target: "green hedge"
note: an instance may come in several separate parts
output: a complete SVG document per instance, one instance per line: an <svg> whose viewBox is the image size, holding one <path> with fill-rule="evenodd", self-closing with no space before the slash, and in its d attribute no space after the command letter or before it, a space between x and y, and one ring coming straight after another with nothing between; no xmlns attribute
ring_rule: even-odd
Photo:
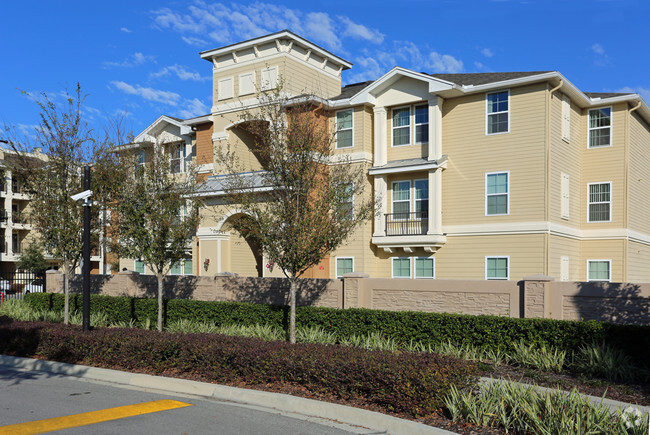
<svg viewBox="0 0 650 435"><path fill-rule="evenodd" d="M325 395L379 406L383 410L405 413L414 417L429 415L444 405L443 399L453 385L460 389L471 389L477 386L478 372L475 363L429 353L400 353L372 351L349 347L308 344L291 345L285 342L209 334L176 334L134 329L102 328L84 334L80 327L40 322L22 322L0 317L0 353L32 357L37 355L50 360L146 372L191 378L232 385L271 386L296 385L317 395Z"/></svg>
<svg viewBox="0 0 650 435"><path fill-rule="evenodd" d="M296 324L300 327L321 327L341 337L377 332L401 342L417 341L433 345L448 341L458 345L463 344L512 350L514 343L522 339L528 343L543 344L566 350L575 350L583 343L604 342L627 353L640 366L648 366L650 343L650 326L622 325L593 321L565 321L546 319L521 319L493 316L479 316L439 313L409 312L398 312L363 309L338 309L310 307L297 307ZM288 320L288 309L284 307L234 302L213 302L174 299L165 301L165 320L191 319L197 321L221 324L270 324L285 327ZM139 322L148 318L154 323L157 317L157 304L155 299L100 296L92 295L91 300L91 311L105 311L111 321L127 321L132 318ZM32 293L26 296L27 303L36 308L50 308L61 309L63 305L63 294ZM81 295L71 295L71 309L81 309Z"/></svg>

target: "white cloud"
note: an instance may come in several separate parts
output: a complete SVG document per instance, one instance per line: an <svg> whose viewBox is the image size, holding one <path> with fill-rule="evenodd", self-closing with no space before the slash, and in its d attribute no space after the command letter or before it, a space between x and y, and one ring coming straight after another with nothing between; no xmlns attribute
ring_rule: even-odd
<svg viewBox="0 0 650 435"><path fill-rule="evenodd" d="M337 35L338 32L334 28L333 22L327 13L319 12L314 13L308 13L306 19L305 28L310 35L319 41L324 43L330 47L338 50L341 46L341 42Z"/></svg>
<svg viewBox="0 0 650 435"><path fill-rule="evenodd" d="M197 33L201 33L203 29L202 23L196 21L192 16L186 15L181 16L180 14L174 12L168 8L164 8L151 12L154 16L154 21L155 25L162 29L171 29L181 33L186 32Z"/></svg>
<svg viewBox="0 0 650 435"><path fill-rule="evenodd" d="M185 42L190 45L197 46L201 46L208 45L206 41L200 38L183 36L180 38Z"/></svg>
<svg viewBox="0 0 650 435"><path fill-rule="evenodd" d="M111 81L111 85L117 89L127 94L139 96L147 100L161 103L173 106L176 106L181 98L179 94L173 92L160 90L147 87L142 87L138 85L131 85L122 81Z"/></svg>
<svg viewBox="0 0 650 435"><path fill-rule="evenodd" d="M344 23L345 29L343 32L343 36L347 36L360 39L366 40L373 43L378 44L382 43L385 35L381 33L375 29L370 29L363 25L352 22L348 17L342 16L337 17L343 25Z"/></svg>
<svg viewBox="0 0 650 435"><path fill-rule="evenodd" d="M121 27L120 30L122 32L127 33L131 33L133 32L129 29L125 27Z"/></svg>
<svg viewBox="0 0 650 435"><path fill-rule="evenodd" d="M599 55L604 55L605 53L605 51L603 47L599 43L595 43L591 46L591 50L595 53Z"/></svg>
<svg viewBox="0 0 650 435"><path fill-rule="evenodd" d="M432 72L443 73L458 73L463 71L463 62L450 55L441 55L436 52L431 52L429 55L429 61L427 62L427 66L432 69Z"/></svg>
<svg viewBox="0 0 650 435"><path fill-rule="evenodd" d="M354 83L377 79L385 72L377 60L373 57L364 57L356 59L355 63L359 67L355 69L356 73L353 73L347 76L346 82L349 84Z"/></svg>
<svg viewBox="0 0 650 435"><path fill-rule="evenodd" d="M195 99L189 100L185 99L182 105L186 108L179 111L179 114L181 117L186 119L207 114L209 111L207 106L201 101L197 98L193 98Z"/></svg>
<svg viewBox="0 0 650 435"><path fill-rule="evenodd" d="M494 56L494 52L489 48L484 48L481 50L481 54L486 57L489 58L493 57Z"/></svg>
<svg viewBox="0 0 650 435"><path fill-rule="evenodd" d="M144 64L150 62L155 63L155 57L150 55L145 55L139 52L136 52L123 61L119 62L106 61L101 64L107 68L115 67L118 68L127 68Z"/></svg>
<svg viewBox="0 0 650 435"><path fill-rule="evenodd" d="M627 86L622 88L615 91L615 92L626 93L636 93L640 95L644 100L646 104L650 104L650 88L638 87L631 87Z"/></svg>
<svg viewBox="0 0 650 435"><path fill-rule="evenodd" d="M154 78L158 78L174 74L180 79L186 81L188 80L193 81L202 82L210 80L210 77L202 77L198 72L189 71L183 66L177 64L163 68L157 72L150 74L150 77Z"/></svg>

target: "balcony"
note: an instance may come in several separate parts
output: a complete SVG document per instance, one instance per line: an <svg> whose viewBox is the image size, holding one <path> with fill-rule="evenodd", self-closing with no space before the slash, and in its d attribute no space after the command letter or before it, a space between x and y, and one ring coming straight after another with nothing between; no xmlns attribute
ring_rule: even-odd
<svg viewBox="0 0 650 435"><path fill-rule="evenodd" d="M12 211L12 222L15 227L20 227L24 229L31 229L31 219L28 213L16 211Z"/></svg>
<svg viewBox="0 0 650 435"><path fill-rule="evenodd" d="M419 211L421 212L395 213L384 214L384 226L383 231L375 232L372 238L372 243L390 253L394 253L398 249L402 249L407 253L414 253L416 248L422 248L427 252L434 252L439 248L446 243L446 236L442 234L429 234L429 224L428 211Z"/></svg>

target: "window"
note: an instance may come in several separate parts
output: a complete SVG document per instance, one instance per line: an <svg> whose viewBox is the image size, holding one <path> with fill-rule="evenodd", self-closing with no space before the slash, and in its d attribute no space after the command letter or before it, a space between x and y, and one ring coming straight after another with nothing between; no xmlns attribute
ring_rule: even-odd
<svg viewBox="0 0 650 435"><path fill-rule="evenodd" d="M561 218L567 220L570 218L570 179L569 175L565 173L561 173Z"/></svg>
<svg viewBox="0 0 650 435"><path fill-rule="evenodd" d="M394 215L394 219L408 219L410 211L410 191L411 185L410 181L399 181L392 183L392 212Z"/></svg>
<svg viewBox="0 0 650 435"><path fill-rule="evenodd" d="M143 149L141 149L138 154L138 164L142 167L146 166L145 165L145 150Z"/></svg>
<svg viewBox="0 0 650 435"><path fill-rule="evenodd" d="M499 173L486 173L486 198L485 211L486 215L505 215L509 214L509 191L508 184L509 172L503 172Z"/></svg>
<svg viewBox="0 0 650 435"><path fill-rule="evenodd" d="M435 278L434 262L435 264L434 258L430 257L418 257L415 261L415 278Z"/></svg>
<svg viewBox="0 0 650 435"><path fill-rule="evenodd" d="M410 258L406 258L402 257L403 258L392 258L392 278L411 278L411 273Z"/></svg>
<svg viewBox="0 0 650 435"><path fill-rule="evenodd" d="M611 221L611 182L607 182L605 183L594 183L588 184L588 222L607 222Z"/></svg>
<svg viewBox="0 0 650 435"><path fill-rule="evenodd" d="M134 271L141 274L144 274L145 272L144 262L141 260L135 260L134 265Z"/></svg>
<svg viewBox="0 0 650 435"><path fill-rule="evenodd" d="M410 119L411 115L410 111L410 107L392 109L392 146L409 145L410 143Z"/></svg>
<svg viewBox="0 0 650 435"><path fill-rule="evenodd" d="M217 95L217 99L220 100L228 99L233 97L233 77L218 80Z"/></svg>
<svg viewBox="0 0 650 435"><path fill-rule="evenodd" d="M415 180L414 184L415 190L415 205L414 209L417 218L428 217L428 180Z"/></svg>
<svg viewBox="0 0 650 435"><path fill-rule="evenodd" d="M172 173L178 173L183 172L184 147L185 148L184 144L173 144L169 146L170 171Z"/></svg>
<svg viewBox="0 0 650 435"><path fill-rule="evenodd" d="M587 266L588 272L587 281L611 281L611 260L587 260Z"/></svg>
<svg viewBox="0 0 650 435"><path fill-rule="evenodd" d="M588 148L606 147L611 145L611 107L606 108L592 109L588 111Z"/></svg>
<svg viewBox="0 0 650 435"><path fill-rule="evenodd" d="M490 93L486 95L486 103L487 107L486 114L486 134L492 134L505 133L509 132L509 91L501 91L503 92Z"/></svg>
<svg viewBox="0 0 650 435"><path fill-rule="evenodd" d="M354 257L336 257L336 277L341 278L345 274L354 272Z"/></svg>
<svg viewBox="0 0 650 435"><path fill-rule="evenodd" d="M192 258L187 258L173 264L170 269L170 275L192 275Z"/></svg>
<svg viewBox="0 0 650 435"><path fill-rule="evenodd" d="M354 192L353 185L349 183L342 186L344 198L344 200L342 204L340 216L342 219L351 220L354 218Z"/></svg>
<svg viewBox="0 0 650 435"><path fill-rule="evenodd" d="M239 75L239 96L245 95L252 94L255 92L255 76L253 71L248 73L242 74Z"/></svg>
<svg viewBox="0 0 650 435"><path fill-rule="evenodd" d="M509 280L509 257L486 257L486 262L485 266L486 270L485 277L486 275L486 280Z"/></svg>
<svg viewBox="0 0 650 435"><path fill-rule="evenodd" d="M418 144L424 143L428 143L429 112L428 105L421 105L415 107L415 143Z"/></svg>
<svg viewBox="0 0 650 435"><path fill-rule="evenodd" d="M337 149L353 147L353 110L349 109L336 112L336 147Z"/></svg>
<svg viewBox="0 0 650 435"><path fill-rule="evenodd" d="M261 90L264 91L274 89L278 86L278 67L270 67L272 68L261 69Z"/></svg>
<svg viewBox="0 0 650 435"><path fill-rule="evenodd" d="M570 113L571 115L570 100L567 95L563 95L562 104L562 139L567 142L570 142L570 132L571 128Z"/></svg>

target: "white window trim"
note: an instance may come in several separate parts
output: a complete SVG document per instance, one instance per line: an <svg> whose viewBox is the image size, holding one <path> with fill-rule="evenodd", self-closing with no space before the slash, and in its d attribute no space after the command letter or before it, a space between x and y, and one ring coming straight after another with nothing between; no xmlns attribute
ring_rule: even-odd
<svg viewBox="0 0 650 435"><path fill-rule="evenodd" d="M344 256L346 257L337 257L339 256L335 257L335 277L337 278L341 278L343 277L339 275L338 268L338 260L341 259L351 259L352 261L352 270L354 273L354 257Z"/></svg>
<svg viewBox="0 0 650 435"><path fill-rule="evenodd" d="M413 191L412 193L413 185L412 180L397 180L391 182L391 214L396 213L394 205L395 201L393 185L400 183L407 182L409 183L408 193L409 191L409 197L408 201L409 205L409 209L408 213L412 213L413 201ZM404 200L400 200L397 202L407 202Z"/></svg>
<svg viewBox="0 0 650 435"><path fill-rule="evenodd" d="M485 256L485 280L495 280L500 281L509 280L510 276L510 267L511 265L509 256ZM506 278L488 278L488 259L506 259L507 261Z"/></svg>
<svg viewBox="0 0 650 435"><path fill-rule="evenodd" d="M278 85L279 75L278 67L276 66L272 66L274 67L265 68L261 70L260 75L260 89L261 91L265 91L269 90L276 89ZM275 72L275 82L274 84L271 80L267 85L263 80L263 74L268 71L272 71L274 70Z"/></svg>
<svg viewBox="0 0 650 435"><path fill-rule="evenodd" d="M238 94L239 96L248 95L254 94L256 90L255 87L255 73L256 72L252 71L251 72L239 74L238 79ZM241 79L246 79L247 77L252 75L252 90L249 92L242 92L242 84L243 80Z"/></svg>
<svg viewBox="0 0 650 435"><path fill-rule="evenodd" d="M181 173L185 173L185 162L186 144L183 142L175 142L177 143L172 143L168 145L168 154L170 166L170 172L174 174ZM171 171L171 166L172 160L179 160L179 172L175 172ZM172 150L177 147L178 147L180 153L178 159L172 159Z"/></svg>
<svg viewBox="0 0 650 435"><path fill-rule="evenodd" d="M412 274L415 279L435 279L436 270L435 257L425 257L419 256L421 257L414 257L416 261L413 261L413 274ZM418 258L419 259L433 260L433 276L431 277L418 277L417 275L417 271L416 267Z"/></svg>
<svg viewBox="0 0 650 435"><path fill-rule="evenodd" d="M427 114L427 118L428 120L426 124L429 127L430 121L428 117L429 113L429 107L428 103L424 104L414 104L413 107L412 114L413 120L412 125L413 123L412 143L416 145L420 145L429 143L429 141L425 142L419 141L416 140L416 129L418 125L426 125L423 123L416 123L416 109L419 107L425 107Z"/></svg>
<svg viewBox="0 0 650 435"><path fill-rule="evenodd" d="M610 259L587 259L586 280L588 282L611 282L612 276L612 260ZM609 275L607 280L606 281L600 280L590 280L589 277L589 264L592 262L607 262L609 266Z"/></svg>
<svg viewBox="0 0 650 435"><path fill-rule="evenodd" d="M145 264L143 260L136 259L134 260L133 261L133 271L136 272L136 264L137 262L141 262L143 265L143 270L142 274L146 274L147 270L146 264Z"/></svg>
<svg viewBox="0 0 650 435"><path fill-rule="evenodd" d="M406 106L401 106L392 108L390 113L391 115L391 130L390 134L391 138L391 147L401 147L413 145L413 112L411 104ZM393 115L394 110L406 109L405 108L409 110L409 118L408 116L409 122L408 127L409 129L409 142L405 144L395 145L394 142L394 135L393 133L396 128L406 128L407 126L403 126L395 127L393 124L394 120Z"/></svg>
<svg viewBox="0 0 650 435"><path fill-rule="evenodd" d="M587 115L587 149L594 149L607 148L612 146L613 138L613 114L614 114L612 106L603 106L605 107L600 107L589 109ZM604 127L594 128L590 128L590 113L593 111L603 109L607 109L608 107L610 110L610 123L609 127L610 133L610 139L608 145L596 146L594 147L590 146L591 140L591 131L598 129L604 129Z"/></svg>
<svg viewBox="0 0 650 435"><path fill-rule="evenodd" d="M349 149L354 147L354 109L350 108L341 110L335 112L335 127L336 131L335 144L335 149ZM348 129L343 129L339 130L338 123L338 113L347 111L350 111L352 114L352 126ZM339 147L338 142L338 135L339 131L345 131L350 129L352 133L352 140L350 146Z"/></svg>
<svg viewBox="0 0 650 435"><path fill-rule="evenodd" d="M612 222L613 202L613 186L611 181L605 181L601 182L587 183L587 208L586 212L587 216L587 223L597 223ZM601 220L591 221L590 216L589 205L591 204L589 199L590 187L592 185L598 185L600 184L609 184L610 188L609 189L610 193L609 208L609 220Z"/></svg>
<svg viewBox="0 0 650 435"><path fill-rule="evenodd" d="M218 80L217 85L217 100L224 100L229 99L234 97L234 76L223 78ZM230 96L224 96L224 92L222 92L222 89L229 91ZM229 83L229 85L225 84Z"/></svg>
<svg viewBox="0 0 650 435"><path fill-rule="evenodd" d="M491 172L485 173L485 178L484 197L485 207L484 211L486 216L505 216L510 214L510 200L511 182L510 171L498 171L496 172ZM507 174L507 191L505 194L507 197L507 208L506 213L488 214L488 175L497 175L499 174ZM490 196L504 195L502 192L497 194L490 194Z"/></svg>
<svg viewBox="0 0 650 435"><path fill-rule="evenodd" d="M391 277L395 279L411 279L412 277L412 264L411 257L391 257ZM409 260L409 276L406 277L402 276L398 276L400 277L395 276L394 265L394 260L397 259L405 259Z"/></svg>
<svg viewBox="0 0 650 435"><path fill-rule="evenodd" d="M173 274L172 272L172 268L170 267L169 271L169 275L172 276L193 276L193 274L189 275L185 274L185 260L189 259L189 260L193 261L193 259L189 257L187 257L180 260L179 259L181 273L179 274Z"/></svg>
<svg viewBox="0 0 650 435"><path fill-rule="evenodd" d="M511 118L511 106L510 89L505 89L507 90L502 90L493 92L489 92L485 94L485 135L488 136L503 134L506 134L510 132ZM502 92L506 92L508 96L508 110L504 112L498 112L488 113L488 96L490 95L504 93ZM502 113L508 113L508 126L507 131L494 133L489 133L489 115L501 114Z"/></svg>

